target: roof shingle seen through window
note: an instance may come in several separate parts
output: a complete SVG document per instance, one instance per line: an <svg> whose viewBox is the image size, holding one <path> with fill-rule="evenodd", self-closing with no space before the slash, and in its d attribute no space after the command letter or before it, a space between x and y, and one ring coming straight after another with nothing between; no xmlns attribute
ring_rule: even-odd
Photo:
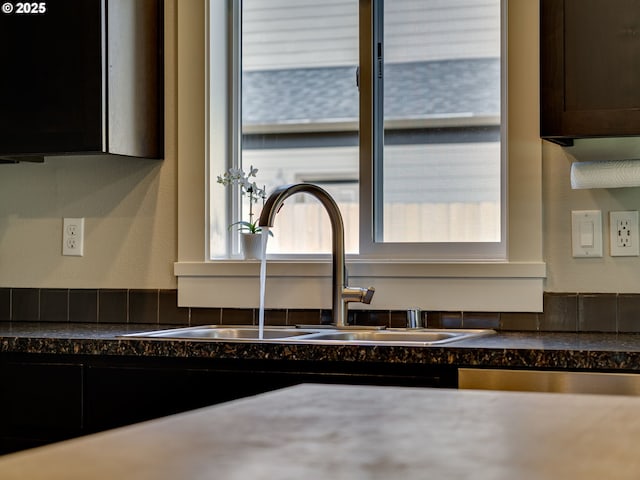
<svg viewBox="0 0 640 480"><path fill-rule="evenodd" d="M385 65L385 119L421 118L451 114L500 115L500 58L481 58L479 59L450 60L392 64ZM308 68L283 70L251 71L243 73L243 123L250 125L358 120L358 91L355 81L355 66L347 67Z"/></svg>

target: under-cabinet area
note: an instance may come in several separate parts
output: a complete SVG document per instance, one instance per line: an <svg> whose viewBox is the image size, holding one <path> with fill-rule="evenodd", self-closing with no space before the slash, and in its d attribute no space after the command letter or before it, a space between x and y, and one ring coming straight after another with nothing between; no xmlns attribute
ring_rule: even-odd
<svg viewBox="0 0 640 480"><path fill-rule="evenodd" d="M337 362L329 363L301 361L293 362L280 360L264 361L170 358L94 357L76 357L30 354L7 354L0 357L0 381L4 390L0 400L0 453L7 453L219 403L302 383L318 383L431 387L456 387L457 371L452 367L376 364L365 362Z"/></svg>

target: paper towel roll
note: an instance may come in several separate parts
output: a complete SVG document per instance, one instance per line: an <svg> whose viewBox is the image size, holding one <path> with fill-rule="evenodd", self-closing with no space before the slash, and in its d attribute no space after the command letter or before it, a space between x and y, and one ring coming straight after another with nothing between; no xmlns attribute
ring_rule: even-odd
<svg viewBox="0 0 640 480"><path fill-rule="evenodd" d="M577 162L572 163L571 168L571 185L572 189L615 188L640 186L640 160L635 159L631 160L620 160Z"/></svg>

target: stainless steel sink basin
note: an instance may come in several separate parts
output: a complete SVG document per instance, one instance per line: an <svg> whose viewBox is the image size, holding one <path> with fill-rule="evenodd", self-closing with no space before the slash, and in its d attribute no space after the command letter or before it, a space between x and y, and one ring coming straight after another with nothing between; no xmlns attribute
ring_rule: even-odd
<svg viewBox="0 0 640 480"><path fill-rule="evenodd" d="M402 329L368 330L364 328L350 329L316 328L276 327L269 326L264 328L263 337L259 339L259 328L255 326L231 326L210 325L204 326L181 328L126 334L119 338L131 338L165 340L218 341L253 342L274 342L346 345L350 344L365 345L396 345L417 346L440 345L483 335L494 334L495 330L469 329L453 329L449 330L435 329Z"/></svg>
<svg viewBox="0 0 640 480"><path fill-rule="evenodd" d="M420 329L416 330L404 329L390 329L373 331L359 330L349 331L343 330L335 331L313 335L313 340L318 341L342 343L371 344L391 344L406 345L411 344L434 345L446 343L486 334L494 333L494 330L456 330Z"/></svg>
<svg viewBox="0 0 640 480"><path fill-rule="evenodd" d="M209 325L205 326L191 327L126 334L121 337L136 338L163 339L206 340L259 340L259 328L252 326L229 326ZM263 339L267 340L288 338L298 336L307 335L315 331L292 328L265 327L263 333Z"/></svg>

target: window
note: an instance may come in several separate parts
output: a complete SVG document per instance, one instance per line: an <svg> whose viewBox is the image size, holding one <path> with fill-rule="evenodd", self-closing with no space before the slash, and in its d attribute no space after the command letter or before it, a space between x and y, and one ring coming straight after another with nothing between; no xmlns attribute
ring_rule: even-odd
<svg viewBox="0 0 640 480"><path fill-rule="evenodd" d="M503 198L501 214L508 216L508 229L501 229L501 238L508 234L508 253L504 261L483 261L478 257L460 261L443 259L433 261L410 252L402 259L403 248L421 244L403 243L399 254L374 256L367 252L346 258L351 285L375 286L376 293L371 306L352 305L352 309L399 310L414 306L425 310L527 312L542 311L542 295L546 269L542 253L542 145L539 136L538 56L539 28L538 2L529 2L503 2L504 34L508 34L508 59L502 58L504 83L502 109L508 105L509 115L501 117L501 131L502 149L508 163L508 177L501 169L501 176L508 181L508 188L502 186ZM255 308L259 303L259 262L238 261L224 252L212 252L210 245L225 245L229 220L224 215L210 215L209 209L218 208L230 192L209 187L227 166L226 161L234 152L231 129L234 111L230 101L235 83L227 68L229 31L228 0L210 0L206 2L176 2L174 8L176 13L175 76L167 76L167 88L177 91L176 114L176 139L178 202L178 261L173 265L178 284L178 302L182 307ZM279 258L275 254L268 260L266 308L329 308L331 304L331 265L325 258ZM320 177L311 172L311 179L329 185L336 182L336 177ZM369 172L358 169L358 193ZM277 222L283 222L284 211ZM220 231L220 241L214 237Z"/></svg>
<svg viewBox="0 0 640 480"><path fill-rule="evenodd" d="M505 260L506 251L504 195L505 161L502 119L501 0L403 0L362 2L358 0L284 0L272 3L259 0L235 0L233 9L231 63L230 89L234 92L228 111L230 148L212 155L210 174L213 178L230 167L258 168L258 181L269 190L286 183L313 182L330 192L340 207L345 225L347 252L365 257ZM329 252L328 219L317 200L302 195L286 203L286 213L279 215L267 247L270 254L312 254ZM245 217L248 205L238 201L237 192L223 192L215 182L211 183L210 258L231 257L238 253L237 233L226 226Z"/></svg>

